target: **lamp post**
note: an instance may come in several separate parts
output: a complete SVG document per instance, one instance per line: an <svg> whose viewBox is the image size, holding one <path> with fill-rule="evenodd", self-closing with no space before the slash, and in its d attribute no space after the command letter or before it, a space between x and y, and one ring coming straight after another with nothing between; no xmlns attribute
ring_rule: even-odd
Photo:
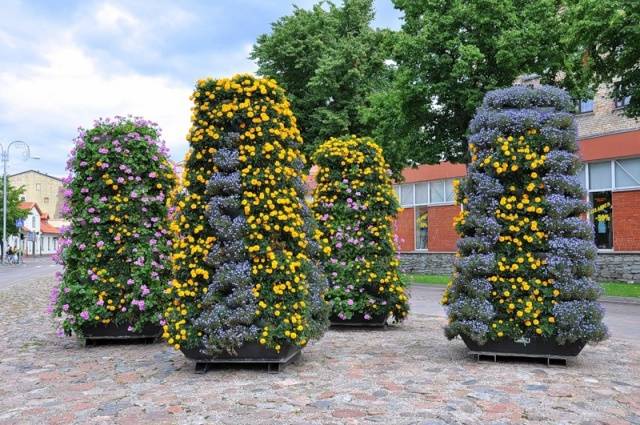
<svg viewBox="0 0 640 425"><path fill-rule="evenodd" d="M30 146L25 142L17 140L9 143L6 149L0 143L0 158L3 163L3 223L2 230L2 263L6 263L7 237L6 227L7 215L7 193L8 189L7 180L7 166L9 159L9 154L12 146L21 146L25 152L24 156L25 160L30 158L39 159L36 157L30 157Z"/></svg>

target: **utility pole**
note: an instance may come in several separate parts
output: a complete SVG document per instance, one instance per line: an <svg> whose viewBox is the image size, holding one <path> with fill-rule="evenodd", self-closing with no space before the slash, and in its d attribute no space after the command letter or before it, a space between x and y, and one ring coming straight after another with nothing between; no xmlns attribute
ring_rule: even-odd
<svg viewBox="0 0 640 425"><path fill-rule="evenodd" d="M3 163L3 209L2 242L2 263L6 263L7 237L6 223L7 219L7 194L8 190L7 177L7 166L9 159L9 154L12 146L21 146L24 150L24 159L39 159L39 157L30 157L30 146L25 142L17 140L9 143L6 149L0 143L0 158Z"/></svg>

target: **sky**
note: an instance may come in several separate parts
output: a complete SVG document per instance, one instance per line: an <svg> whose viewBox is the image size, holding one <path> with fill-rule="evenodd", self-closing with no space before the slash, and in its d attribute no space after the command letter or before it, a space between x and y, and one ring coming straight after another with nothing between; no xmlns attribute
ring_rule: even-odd
<svg viewBox="0 0 640 425"><path fill-rule="evenodd" d="M248 57L254 42L259 35L270 31L271 23L293 11L293 3L302 8L310 8L317 0L212 0L172 1L168 0L124 1L116 0L98 1L0 0L0 143L5 147L12 140L23 140L31 146L31 155L41 157L25 161L21 151L11 149L8 174L34 169L59 177L65 175L65 164L79 127L89 128L96 118L123 115L142 116L159 124L174 160L181 161L187 148L185 137L189 128L190 102L188 98L197 79L209 76L222 77L244 72L255 72L257 67ZM401 23L400 13L394 9L391 0L375 0L376 16L374 26L398 29Z"/></svg>

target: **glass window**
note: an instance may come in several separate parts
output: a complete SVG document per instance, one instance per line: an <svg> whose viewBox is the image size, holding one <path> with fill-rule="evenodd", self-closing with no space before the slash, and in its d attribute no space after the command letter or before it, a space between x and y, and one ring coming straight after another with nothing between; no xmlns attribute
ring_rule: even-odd
<svg viewBox="0 0 640 425"><path fill-rule="evenodd" d="M588 100L583 100L579 102L578 103L578 113L584 113L593 112L594 108L594 103L593 99L586 99Z"/></svg>
<svg viewBox="0 0 640 425"><path fill-rule="evenodd" d="M416 233L416 250L426 250L428 242L428 211L427 207L418 207L416 210L416 223L415 227Z"/></svg>
<svg viewBox="0 0 640 425"><path fill-rule="evenodd" d="M581 164L580 168L578 170L576 175L580 182L581 187L585 190L586 190L586 168L584 164Z"/></svg>
<svg viewBox="0 0 640 425"><path fill-rule="evenodd" d="M631 97L632 96L625 96L624 98L618 99L615 100L615 107L618 108L623 108L629 105Z"/></svg>
<svg viewBox="0 0 640 425"><path fill-rule="evenodd" d="M591 193L590 200L592 209L590 211L590 216L594 226L595 236L595 244L600 249L611 249L613 245L612 218L611 195L611 191L608 191Z"/></svg>
<svg viewBox="0 0 640 425"><path fill-rule="evenodd" d="M41 185L40 183L36 183L36 191L41 191Z"/></svg>
<svg viewBox="0 0 640 425"><path fill-rule="evenodd" d="M611 189L612 185L611 178L611 161L595 163L589 163L588 167L589 169L589 189L592 190L607 189Z"/></svg>
<svg viewBox="0 0 640 425"><path fill-rule="evenodd" d="M44 203L46 203L44 204L49 203L49 197L44 197Z"/></svg>
<svg viewBox="0 0 640 425"><path fill-rule="evenodd" d="M632 158L634 159L615 160L615 180L617 188L634 187L640 186L640 158Z"/></svg>
<svg viewBox="0 0 640 425"><path fill-rule="evenodd" d="M404 206L413 206L414 202L413 195L413 184L405 184L401 185L401 205Z"/></svg>
<svg viewBox="0 0 640 425"><path fill-rule="evenodd" d="M448 202L452 202L456 199L454 199L454 194L453 179L448 179L446 180L445 181L445 201Z"/></svg>
<svg viewBox="0 0 640 425"><path fill-rule="evenodd" d="M440 180L436 181L433 181L430 183L431 203L440 203L445 202L445 184L444 180Z"/></svg>
<svg viewBox="0 0 640 425"><path fill-rule="evenodd" d="M428 182L415 183L415 205L424 205L429 203L429 186Z"/></svg>

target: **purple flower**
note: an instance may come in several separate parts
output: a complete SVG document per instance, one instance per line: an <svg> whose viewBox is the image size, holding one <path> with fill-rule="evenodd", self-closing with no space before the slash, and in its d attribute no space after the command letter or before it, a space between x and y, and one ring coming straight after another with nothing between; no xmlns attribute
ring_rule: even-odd
<svg viewBox="0 0 640 425"><path fill-rule="evenodd" d="M80 313L80 317L85 320L87 320L89 319L89 315L88 311L85 310Z"/></svg>
<svg viewBox="0 0 640 425"><path fill-rule="evenodd" d="M348 305L352 306L354 303L355 302L351 299L350 298L347 302Z"/></svg>
<svg viewBox="0 0 640 425"><path fill-rule="evenodd" d="M66 312L69 310L69 306L68 304L64 304L62 307L62 309L65 313Z"/></svg>

